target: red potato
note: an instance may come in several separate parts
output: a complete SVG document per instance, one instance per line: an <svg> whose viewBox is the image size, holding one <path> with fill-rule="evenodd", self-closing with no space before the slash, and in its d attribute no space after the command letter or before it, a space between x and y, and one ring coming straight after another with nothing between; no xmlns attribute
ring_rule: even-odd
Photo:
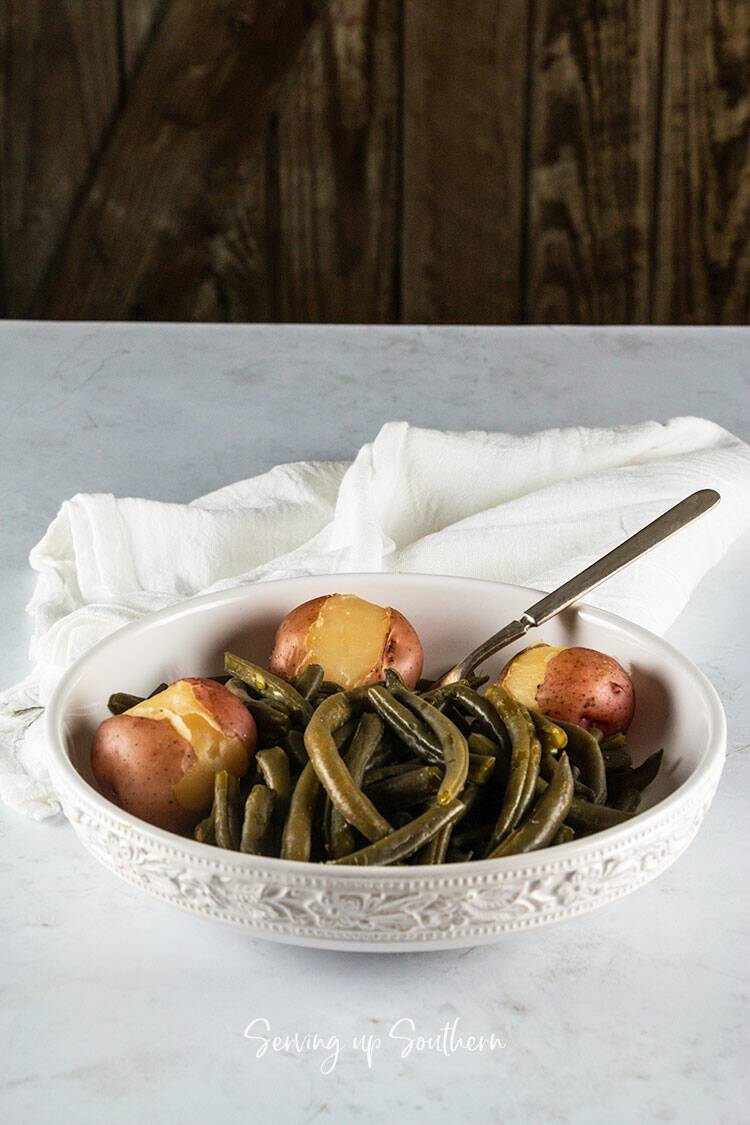
<svg viewBox="0 0 750 1125"><path fill-rule="evenodd" d="M298 675L305 665L311 662L308 658L307 640L308 634L315 623L324 605L331 595L324 595L300 604L290 611L283 619L277 630L272 651L269 660L269 669L278 675L288 678Z"/></svg>
<svg viewBox="0 0 750 1125"><path fill-rule="evenodd" d="M543 644L528 648L514 657L502 672L500 682L525 706L535 708L551 718L575 723L587 729L598 728L606 736L626 731L632 720L635 704L635 692L629 675L613 657L599 651L582 647L559 648Z"/></svg>
<svg viewBox="0 0 750 1125"><path fill-rule="evenodd" d="M104 721L97 730L91 752L92 769L104 796L127 811L150 823L174 832L182 833L190 831L200 819L196 813L183 807L174 796L174 787L198 760L190 743L176 732L170 721L135 717L126 712Z"/></svg>
<svg viewBox="0 0 750 1125"><path fill-rule="evenodd" d="M326 678L348 688L381 681L385 668L392 668L399 672L407 686L414 687L421 676L423 664L423 650L418 635L408 620L396 609L376 605L354 595L337 593L316 598L301 604L287 614L278 629L269 663L271 671L288 678L298 675L309 664L320 664L324 669Z"/></svg>
<svg viewBox="0 0 750 1125"><path fill-rule="evenodd" d="M256 733L254 720L241 701L221 684L206 678L189 677L175 682L190 685L195 699L199 705L212 714L224 735L229 738L237 737L247 744L252 740L254 745Z"/></svg>
<svg viewBox="0 0 750 1125"><path fill-rule="evenodd" d="M207 679L191 678L176 681L161 693L143 701L122 714L105 720L96 731L91 753L92 769L104 795L127 811L159 827L182 833L191 831L212 806L214 774L223 768L240 777L246 772L255 749L257 734L254 720L240 701L221 685Z"/></svg>

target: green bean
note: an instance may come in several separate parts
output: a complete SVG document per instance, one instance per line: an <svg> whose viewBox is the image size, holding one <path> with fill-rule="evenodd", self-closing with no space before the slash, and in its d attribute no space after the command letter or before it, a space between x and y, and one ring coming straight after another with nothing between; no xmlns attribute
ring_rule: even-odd
<svg viewBox="0 0 750 1125"><path fill-rule="evenodd" d="M409 808L417 804L428 801L435 797L440 787L442 777L441 770L435 766L423 766L368 785L364 791L378 808L391 809Z"/></svg>
<svg viewBox="0 0 750 1125"><path fill-rule="evenodd" d="M565 748L568 742L568 736L561 726L536 710L529 708L529 712L543 749L547 749L553 753Z"/></svg>
<svg viewBox="0 0 750 1125"><path fill-rule="evenodd" d="M594 791L581 780L581 772L578 766L571 762L571 769L574 779L574 792L576 797L590 803L602 803L596 801ZM548 782L553 778L558 764L558 758L547 750L543 750L540 771L541 776Z"/></svg>
<svg viewBox="0 0 750 1125"><path fill-rule="evenodd" d="M534 788L539 773L542 751L541 743L535 732L531 734L528 763L520 801L512 824L514 828L520 823L531 804L534 794ZM532 723L531 730L535 731Z"/></svg>
<svg viewBox="0 0 750 1125"><path fill-rule="evenodd" d="M352 735L356 727L357 723L356 718L352 718L333 731L333 736L336 747L340 750L345 747Z"/></svg>
<svg viewBox="0 0 750 1125"><path fill-rule="evenodd" d="M321 827L326 854L330 856L332 849L331 826L331 818L334 808L327 793L326 793L323 799L323 809L321 819Z"/></svg>
<svg viewBox="0 0 750 1125"><path fill-rule="evenodd" d="M548 781L552 779L556 770L559 758L548 749L543 747L540 762L540 772L542 777ZM570 766L575 780L577 772L575 766Z"/></svg>
<svg viewBox="0 0 750 1125"><path fill-rule="evenodd" d="M328 680L324 680L320 686L320 691L323 691L327 694L335 694L345 690L341 685L334 681Z"/></svg>
<svg viewBox="0 0 750 1125"><path fill-rule="evenodd" d="M493 739L506 753L510 752L511 745L507 730L495 709L486 698L480 695L466 684L460 682L447 686L445 690L450 692L450 697L471 715L478 720L479 728L479 733L484 733Z"/></svg>
<svg viewBox="0 0 750 1125"><path fill-rule="evenodd" d="M459 818L464 809L462 802L456 798L442 805L434 804L417 817L375 842L360 850L332 861L338 865L354 865L358 866L391 865L399 862L420 849L445 827Z"/></svg>
<svg viewBox="0 0 750 1125"><path fill-rule="evenodd" d="M308 761L307 752L304 745L304 736L301 730L295 729L291 729L286 735L284 742L288 751L299 767L304 768Z"/></svg>
<svg viewBox="0 0 750 1125"><path fill-rule="evenodd" d="M249 697L243 702L255 721L260 735L265 736L270 736L278 740L283 738L291 728L291 722L289 714L265 700L259 700Z"/></svg>
<svg viewBox="0 0 750 1125"><path fill-rule="evenodd" d="M318 692L324 680L324 670L320 665L312 663L306 666L300 674L292 681L295 688L304 699L310 701Z"/></svg>
<svg viewBox="0 0 750 1125"><path fill-rule="evenodd" d="M207 818L201 821L196 827L194 831L194 840L208 844L215 844L215 838L213 809Z"/></svg>
<svg viewBox="0 0 750 1125"><path fill-rule="evenodd" d="M574 784L567 756L564 752L560 758L554 777L536 802L531 813L524 823L513 831L502 843L491 852L488 858L498 858L502 856L520 854L546 847L554 838L569 812L573 798Z"/></svg>
<svg viewBox="0 0 750 1125"><path fill-rule="evenodd" d="M233 695L244 703L253 698L249 693L246 686L242 681L235 677L229 676L223 686Z"/></svg>
<svg viewBox="0 0 750 1125"><path fill-rule="evenodd" d="M481 786L468 780L460 799L464 807L465 814L470 812L479 798L482 791Z"/></svg>
<svg viewBox="0 0 750 1125"><path fill-rule="evenodd" d="M391 833L391 826L362 791L354 782L340 754L333 737L333 731L352 718L356 712L351 693L340 692L327 698L316 710L307 726L304 736L306 750L317 775L335 806L345 819L369 840L374 841Z"/></svg>
<svg viewBox="0 0 750 1125"><path fill-rule="evenodd" d="M574 797L567 820L576 830L593 831L598 831L621 824L630 819L634 814L610 808L609 806L596 804Z"/></svg>
<svg viewBox="0 0 750 1125"><path fill-rule="evenodd" d="M478 722L474 717L468 715L464 710L460 708L452 700L443 705L439 705L435 708L458 728L467 740L472 729L476 729Z"/></svg>
<svg viewBox="0 0 750 1125"><path fill-rule="evenodd" d="M465 678L450 684L448 684L437 687L432 687L419 693L424 700L436 707L440 707L451 699L453 695L453 689L459 684L468 687L468 682ZM401 685L403 685L403 681L399 675L398 680ZM386 677L386 685L389 681L387 675Z"/></svg>
<svg viewBox="0 0 750 1125"><path fill-rule="evenodd" d="M242 853L257 855L264 855L266 847L276 803L274 793L265 785L258 784L252 788L246 800L239 849Z"/></svg>
<svg viewBox="0 0 750 1125"><path fill-rule="evenodd" d="M485 784L493 773L495 769L496 757L489 755L469 753L469 763L467 775L467 781L480 785Z"/></svg>
<svg viewBox="0 0 750 1125"><path fill-rule="evenodd" d="M113 715L118 715L143 702L145 698L127 693L119 692L112 694L109 698L107 706L110 711Z"/></svg>
<svg viewBox="0 0 750 1125"><path fill-rule="evenodd" d="M630 752L626 747L615 747L611 749L603 749L602 752L605 768L609 774L613 771L628 769L632 768L632 760Z"/></svg>
<svg viewBox="0 0 750 1125"><path fill-rule="evenodd" d="M489 676L472 673L455 682L459 682L476 691L480 687L489 682ZM436 687L436 680L419 679L415 689L417 693L423 696L427 696L431 693L436 692L441 692L442 688ZM427 699L435 705L439 705L432 699Z"/></svg>
<svg viewBox="0 0 750 1125"><path fill-rule="evenodd" d="M438 768L423 766L419 760L413 759L406 762L393 763L373 770L368 770L366 777L367 789L389 779L398 778L420 771L426 776L425 771ZM475 753L470 753L467 780L482 786L494 771L496 759L494 755Z"/></svg>
<svg viewBox="0 0 750 1125"><path fill-rule="evenodd" d="M299 861L309 861L312 844L312 827L316 805L321 793L321 786L312 764L309 760L293 789L282 837L280 858Z"/></svg>
<svg viewBox="0 0 750 1125"><path fill-rule="evenodd" d="M582 800L574 796L566 820L576 831L595 832L622 824L631 819L634 814L614 809L609 806L596 804ZM540 777L537 781L536 791L539 795L544 792L549 784Z"/></svg>
<svg viewBox="0 0 750 1125"><path fill-rule="evenodd" d="M640 766L633 769L619 771L610 775L612 788L615 795L619 794L620 790L624 788L633 788L641 792L657 777L663 758L663 750L661 749L648 757Z"/></svg>
<svg viewBox="0 0 750 1125"><path fill-rule="evenodd" d="M445 862L454 824L447 825L414 854L413 863L417 865L432 865ZM463 806L463 811L457 819L456 824L471 809L481 791L479 785L468 779L460 799ZM482 782L487 778L487 767L491 770L494 766L494 758L485 756L470 756L470 764L473 757L477 760L470 767L470 772L474 771L480 777ZM412 771L413 766L407 768Z"/></svg>
<svg viewBox="0 0 750 1125"><path fill-rule="evenodd" d="M603 753L615 750L619 750L625 747L627 742L626 736L620 732L603 739L600 745Z"/></svg>
<svg viewBox="0 0 750 1125"><path fill-rule="evenodd" d="M641 798L641 793L637 788L629 787L624 787L611 802L611 807L622 811L634 813L638 810Z"/></svg>
<svg viewBox="0 0 750 1125"><path fill-rule="evenodd" d="M575 831L570 825L563 823L558 830L552 841L552 846L557 846L562 844L571 842L575 837Z"/></svg>
<svg viewBox="0 0 750 1125"><path fill-rule="evenodd" d="M504 749L491 739L479 732L471 732L467 740L469 747L470 753L486 756L509 758L509 751L507 754Z"/></svg>
<svg viewBox="0 0 750 1125"><path fill-rule="evenodd" d="M443 779L436 798L436 804L446 804L459 796L467 780L469 761L468 745L464 736L454 724L436 708L419 696L404 687L394 684L392 692L398 699L406 704L428 726L439 741L444 769Z"/></svg>
<svg viewBox="0 0 750 1125"><path fill-rule="evenodd" d="M575 724L558 721L559 725L568 737L568 753L581 767L585 784L593 791L595 803L605 803L607 796L607 776L601 749L597 741L590 732Z"/></svg>
<svg viewBox="0 0 750 1125"><path fill-rule="evenodd" d="M219 847L235 851L239 843L240 830L239 821L239 779L225 770L216 772L214 786L214 807L213 811L216 843Z"/></svg>
<svg viewBox="0 0 750 1125"><path fill-rule="evenodd" d="M311 704L287 681L262 668L227 651L225 655L225 670L233 676L248 684L255 690L281 704L287 709L294 719L303 724L308 722L313 714Z"/></svg>
<svg viewBox="0 0 750 1125"><path fill-rule="evenodd" d="M506 752L510 752L510 741L505 727L496 711L487 700L470 687L467 682L462 680L424 694L421 698L437 707L443 702L451 702L458 705L472 717L478 721L479 732L489 736Z"/></svg>
<svg viewBox="0 0 750 1125"><path fill-rule="evenodd" d="M453 830L453 822L446 825L415 853L413 862L415 866L441 864L445 862Z"/></svg>
<svg viewBox="0 0 750 1125"><path fill-rule="evenodd" d="M584 800L594 803L602 803L596 801L596 796L593 790L588 786L582 782L576 779L575 782L575 795Z"/></svg>
<svg viewBox="0 0 750 1125"><path fill-rule="evenodd" d="M454 828L473 807L480 793L480 786L468 781L460 798L463 809L455 821L448 824L434 837L420 848L415 854L412 863L416 865L431 865L445 862L448 849Z"/></svg>
<svg viewBox="0 0 750 1125"><path fill-rule="evenodd" d="M423 762L418 759L410 759L405 762L395 762L376 768L368 768L365 779L368 785L385 780L388 778L400 775L411 771L423 767Z"/></svg>
<svg viewBox="0 0 750 1125"><path fill-rule="evenodd" d="M291 782L289 760L284 750L278 746L274 746L262 750L257 753L255 761L266 785L275 797L277 811L281 814L285 814L289 803L291 792Z"/></svg>
<svg viewBox="0 0 750 1125"><path fill-rule="evenodd" d="M431 764L441 764L441 756L439 744L429 729L425 729L424 724L420 723L411 711L401 703L384 687L376 685L369 688L368 694L370 703L380 716L396 733L407 748Z"/></svg>
<svg viewBox="0 0 750 1125"><path fill-rule="evenodd" d="M488 840L495 823L484 823L482 824L473 826L454 833L454 841L457 847L463 849L484 843Z"/></svg>
<svg viewBox="0 0 750 1125"><path fill-rule="evenodd" d="M378 716L369 711L362 715L344 760L354 783L361 788L367 766L380 744L384 733L383 723ZM330 858L337 858L355 850L356 842L353 830L339 810L332 806L329 821L327 839Z"/></svg>
<svg viewBox="0 0 750 1125"><path fill-rule="evenodd" d="M311 701L314 707L318 706L324 699L333 694L336 694L344 690L342 686L332 681L324 680L320 685L318 690Z"/></svg>
<svg viewBox="0 0 750 1125"><path fill-rule="evenodd" d="M446 862L446 855L449 845L454 825L451 823L446 826L415 853L412 862L416 865L431 865ZM481 791L479 786L468 780L460 799L463 809L455 823L459 822L467 812L471 810ZM404 814L396 810L390 815L394 823Z"/></svg>
<svg viewBox="0 0 750 1125"><path fill-rule="evenodd" d="M393 763L395 757L399 755L403 752L403 746L391 731L386 728L384 736L380 744L374 753L368 765L368 770L374 770ZM419 760L414 764L423 764Z"/></svg>
<svg viewBox="0 0 750 1125"><path fill-rule="evenodd" d="M489 850L494 850L514 826L524 791L524 784L531 756L531 741L527 719L521 707L511 695L500 684L493 684L487 690L486 697L497 711L504 723L510 737L512 746L510 771L499 814L489 844Z"/></svg>
<svg viewBox="0 0 750 1125"><path fill-rule="evenodd" d="M640 792L656 778L664 755L656 752L635 768L623 734L608 736L526 709L497 682L482 697L475 689L487 679L473 676L439 688L420 680L417 691L409 690L395 669L384 669L384 682L346 691L324 677L322 666L311 664L290 681L232 653L225 653L226 674L210 678L225 685L254 716L259 734L255 765L244 781L222 770L215 775L212 812L194 828L194 839L231 850L305 861L325 855L337 864L430 865L515 854L569 841L628 821L638 811ZM120 714L145 701L139 696L114 692L108 704L112 714ZM468 828L455 828L476 803ZM168 687L161 683L147 699Z"/></svg>

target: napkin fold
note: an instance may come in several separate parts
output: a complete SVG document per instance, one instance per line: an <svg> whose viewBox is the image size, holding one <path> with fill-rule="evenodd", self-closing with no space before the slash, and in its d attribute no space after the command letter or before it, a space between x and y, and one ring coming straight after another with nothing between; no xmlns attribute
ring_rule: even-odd
<svg viewBox="0 0 750 1125"><path fill-rule="evenodd" d="M39 578L28 610L33 621L32 672L24 681L0 694L0 800L39 820L59 810L46 769L41 712L63 670L94 643L128 621L188 597L230 586L301 575L373 571L437 573L508 581L549 591L694 490L711 486L722 494L721 505L600 587L587 600L661 633L679 616L696 584L750 524L750 447L708 419L685 417L621 427L554 429L522 436L481 432L453 433L415 428L402 421L386 424L372 442L362 447L353 462L290 463L182 505L101 494L80 494L65 502L29 559Z"/></svg>

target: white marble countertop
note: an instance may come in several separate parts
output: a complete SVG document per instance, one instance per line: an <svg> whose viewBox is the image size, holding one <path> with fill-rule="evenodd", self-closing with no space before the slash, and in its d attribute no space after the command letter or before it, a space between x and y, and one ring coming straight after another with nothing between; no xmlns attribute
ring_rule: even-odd
<svg viewBox="0 0 750 1125"><path fill-rule="evenodd" d="M744 540L704 582L669 637L713 678L730 719L729 757L717 799L695 844L660 880L591 916L465 952L386 956L324 953L257 942L151 901L110 875L84 852L65 823L34 824L3 813L0 852L3 939L0 1080L5 1120L22 1122L274 1122L380 1122L392 1115L406 1122L741 1122L747 1113L747 847L750 696L748 681L746 591L750 544ZM27 629L22 609L32 587L26 556L63 499L80 490L185 500L292 458L346 458L388 418L439 427L528 430L550 425L619 423L691 413L707 416L750 438L750 329L492 329L12 324L0 324L0 504L0 644L5 684L25 670ZM462 1034L497 1033L507 1045L490 1053L411 1051L388 1032L404 1016L415 1021L414 1035L435 1036L453 1020ZM271 1052L260 1058L244 1031L255 1019L266 1019L273 1035L316 1033L330 1042L327 1049ZM371 1064L355 1038L380 1037Z"/></svg>

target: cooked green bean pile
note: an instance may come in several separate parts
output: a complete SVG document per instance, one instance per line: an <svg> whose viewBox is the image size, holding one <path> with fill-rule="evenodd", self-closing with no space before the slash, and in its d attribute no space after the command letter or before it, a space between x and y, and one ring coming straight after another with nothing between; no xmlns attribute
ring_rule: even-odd
<svg viewBox="0 0 750 1125"><path fill-rule="evenodd" d="M520 705L499 683L490 685L483 696L477 690L485 681L475 677L436 690L423 683L409 691L395 671L387 670L384 683L346 691L324 679L322 668L310 665L295 681L287 681L228 652L220 681L251 711L258 729L258 751L248 775L239 780L223 771L216 775L213 809L195 830L195 840L240 852L296 860L351 865L436 864L513 855L564 843L627 821L637 812L642 792L655 778L661 765L662 750L634 768L623 734L603 739L573 724L553 721ZM138 698L119 693L109 700L114 714L134 705Z"/></svg>

